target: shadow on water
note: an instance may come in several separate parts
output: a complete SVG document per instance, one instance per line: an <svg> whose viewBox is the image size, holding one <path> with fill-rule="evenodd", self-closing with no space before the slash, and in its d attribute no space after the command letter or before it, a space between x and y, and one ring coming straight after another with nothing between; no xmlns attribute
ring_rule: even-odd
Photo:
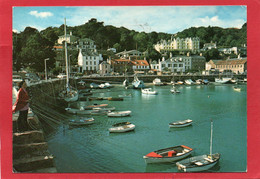
<svg viewBox="0 0 260 179"><path fill-rule="evenodd" d="M192 126L194 125L190 125L190 126L175 128L172 128L174 127L169 128L169 132L181 131L188 130L194 127Z"/></svg>
<svg viewBox="0 0 260 179"><path fill-rule="evenodd" d="M175 163L154 163L150 164L147 164L145 170L146 173L154 173L163 172L167 172L167 171L172 169L172 168L176 167Z"/></svg>

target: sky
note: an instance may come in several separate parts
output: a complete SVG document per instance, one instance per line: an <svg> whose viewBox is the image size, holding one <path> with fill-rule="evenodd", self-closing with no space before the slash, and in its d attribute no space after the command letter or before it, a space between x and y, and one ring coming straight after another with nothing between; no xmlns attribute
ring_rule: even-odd
<svg viewBox="0 0 260 179"><path fill-rule="evenodd" d="M216 26L226 28L241 28L244 23L247 22L247 6L90 6L78 6L63 7L47 6L43 7L37 6L39 7L13 7L13 31L20 32L24 31L25 27L29 26L37 29L40 31L45 29L48 27L60 27L64 22L64 18L66 18L66 22L68 26L76 26L84 24L92 18L96 18L98 22L104 22L104 25L112 25L116 27L123 27L140 32L144 31L148 33L153 31L174 34L190 27L211 26Z"/></svg>

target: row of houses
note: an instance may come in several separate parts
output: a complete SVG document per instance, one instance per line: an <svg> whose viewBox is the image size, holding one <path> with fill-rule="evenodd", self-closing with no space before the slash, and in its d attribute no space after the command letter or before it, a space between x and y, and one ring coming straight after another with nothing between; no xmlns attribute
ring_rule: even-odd
<svg viewBox="0 0 260 179"><path fill-rule="evenodd" d="M231 70L235 73L242 73L246 71L246 59L242 59L240 58L236 59L224 60L212 60L206 64L206 59L201 55L190 55L190 51L186 54L188 55L176 56L173 57L170 52L170 57L166 59L163 57L157 61L148 61L144 58L145 59L140 59L140 57L145 56L147 52L140 52L136 50L125 51L117 53L118 59L108 59L104 60L101 53L100 55L97 51L96 46L93 40L87 38L81 39L77 38L70 33L67 37L67 41L73 44L69 48L76 48L79 52L77 61L79 62L74 69L75 70L80 73L85 73L89 74L96 73L103 75L113 72L122 74L127 73L149 73L147 72L159 73L166 72L179 73L191 71L199 71L216 69L220 71ZM186 43L194 43L196 47L195 49L199 49L199 39L195 38L190 38L182 39L176 38L178 39L171 39L171 41L175 43L183 41ZM57 43L62 43L62 39L64 41L64 36L60 36ZM213 48L216 46L213 44ZM57 50L61 50L58 47Z"/></svg>

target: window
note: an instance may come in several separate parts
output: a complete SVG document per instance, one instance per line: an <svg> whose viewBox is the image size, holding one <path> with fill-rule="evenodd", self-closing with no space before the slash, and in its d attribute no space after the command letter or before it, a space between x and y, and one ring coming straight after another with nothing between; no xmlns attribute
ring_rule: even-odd
<svg viewBox="0 0 260 179"><path fill-rule="evenodd" d="M179 67L183 67L183 64L179 64Z"/></svg>
<svg viewBox="0 0 260 179"><path fill-rule="evenodd" d="M177 67L177 64L174 64L174 67Z"/></svg>

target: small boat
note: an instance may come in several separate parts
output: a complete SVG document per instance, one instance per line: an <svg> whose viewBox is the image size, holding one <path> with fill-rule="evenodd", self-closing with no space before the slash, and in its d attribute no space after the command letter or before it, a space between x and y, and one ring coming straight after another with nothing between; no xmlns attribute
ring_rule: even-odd
<svg viewBox="0 0 260 179"><path fill-rule="evenodd" d="M231 78L221 78L223 79L219 78L215 78L215 82L217 83L224 84L229 83Z"/></svg>
<svg viewBox="0 0 260 179"><path fill-rule="evenodd" d="M191 79L187 79L186 81L185 79L185 84L190 85L194 84L194 83Z"/></svg>
<svg viewBox="0 0 260 179"><path fill-rule="evenodd" d="M178 82L174 84L176 84L181 85L185 82L181 81L176 81Z"/></svg>
<svg viewBox="0 0 260 179"><path fill-rule="evenodd" d="M113 125L112 124L112 128L109 128L109 132L118 132L116 133L120 132L124 132L133 131L135 129L135 125L129 122L119 122L121 123L117 123Z"/></svg>
<svg viewBox="0 0 260 179"><path fill-rule="evenodd" d="M91 83L90 86L90 88L95 89L96 89L100 88L98 84L94 83Z"/></svg>
<svg viewBox="0 0 260 179"><path fill-rule="evenodd" d="M138 79L137 76L135 76L133 81L132 84L134 89L140 89L145 87L144 82L143 81Z"/></svg>
<svg viewBox="0 0 260 179"><path fill-rule="evenodd" d="M80 120L69 120L69 125L74 126L82 126L92 124L94 123L94 118L80 118Z"/></svg>
<svg viewBox="0 0 260 179"><path fill-rule="evenodd" d="M106 114L110 117L120 117L129 116L131 113L131 111L118 111L116 112L110 112Z"/></svg>
<svg viewBox="0 0 260 179"><path fill-rule="evenodd" d="M84 109L91 109L96 108L100 108L108 106L108 104L92 104L94 105L89 105L84 107Z"/></svg>
<svg viewBox="0 0 260 179"><path fill-rule="evenodd" d="M74 114L78 114L82 115L91 114L92 110L85 110L82 106L80 109L70 108L65 108L65 110L67 113Z"/></svg>
<svg viewBox="0 0 260 179"><path fill-rule="evenodd" d="M169 127L175 127L173 128L183 127L187 126L192 125L192 120L190 119L185 119L187 120L178 121L170 123L169 122Z"/></svg>
<svg viewBox="0 0 260 179"><path fill-rule="evenodd" d="M121 97L111 97L107 98L109 101L121 101L125 100Z"/></svg>
<svg viewBox="0 0 260 179"><path fill-rule="evenodd" d="M159 78L155 78L153 81L153 83L155 86L159 86L163 85L163 84Z"/></svg>
<svg viewBox="0 0 260 179"><path fill-rule="evenodd" d="M195 84L199 85L202 84L202 79L197 79L195 82Z"/></svg>
<svg viewBox="0 0 260 179"><path fill-rule="evenodd" d="M234 78L232 78L231 80L230 78L230 83L234 84L238 82L238 80Z"/></svg>
<svg viewBox="0 0 260 179"><path fill-rule="evenodd" d="M104 89L108 87L104 84L101 84L97 86L101 89Z"/></svg>
<svg viewBox="0 0 260 179"><path fill-rule="evenodd" d="M113 107L95 107L97 108L93 108L93 110L105 111L110 112L115 110L117 108Z"/></svg>
<svg viewBox="0 0 260 179"><path fill-rule="evenodd" d="M202 82L202 84L206 84L205 85L209 84L209 81L207 79L203 79Z"/></svg>
<svg viewBox="0 0 260 179"><path fill-rule="evenodd" d="M86 83L82 80L77 83L78 85L77 84L77 89L82 90L82 89L86 89L87 88Z"/></svg>
<svg viewBox="0 0 260 179"><path fill-rule="evenodd" d="M214 166L215 166L217 162L218 162L220 158L220 154L216 153L217 154L208 155L204 155L192 157L178 162L176 164L179 170L186 172L196 172L208 170Z"/></svg>
<svg viewBox="0 0 260 179"><path fill-rule="evenodd" d="M104 85L107 87L105 88L111 88L113 86L109 83L107 81Z"/></svg>
<svg viewBox="0 0 260 179"><path fill-rule="evenodd" d="M210 147L210 154L208 155L202 155L193 157L177 162L176 164L179 170L186 172L196 172L208 170L217 164L217 163L220 159L220 154L216 153L217 154L212 154L212 143L213 127L213 123L211 120L211 130Z"/></svg>
<svg viewBox="0 0 260 179"><path fill-rule="evenodd" d="M180 93L180 91L179 91L174 87L173 87L170 89L171 93Z"/></svg>
<svg viewBox="0 0 260 179"><path fill-rule="evenodd" d="M184 145L179 145L181 146L176 146L162 149L151 152L143 157L144 158L146 163L153 163L170 162L174 162L182 159L187 157L192 154L193 150L193 149Z"/></svg>
<svg viewBox="0 0 260 179"><path fill-rule="evenodd" d="M241 90L241 88L236 86L235 86L232 88L236 91L240 92Z"/></svg>
<svg viewBox="0 0 260 179"><path fill-rule="evenodd" d="M142 94L157 95L158 93L158 92L153 90L150 88L146 88L141 90L142 92Z"/></svg>

